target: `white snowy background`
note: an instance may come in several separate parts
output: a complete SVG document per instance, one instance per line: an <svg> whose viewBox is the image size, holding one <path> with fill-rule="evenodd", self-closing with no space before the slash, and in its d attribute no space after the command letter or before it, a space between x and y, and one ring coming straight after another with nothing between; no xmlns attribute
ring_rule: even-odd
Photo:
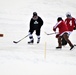
<svg viewBox="0 0 76 75"><path fill-rule="evenodd" d="M66 18L65 14L68 12L71 12L72 16L74 16L76 19L76 1L74 0L0 0L0 33L3 33L4 35L4 37L0 37L0 75L76 75L76 49L75 47L72 51L68 50L70 49L69 45L68 45L64 47L60 50L56 50L55 48L57 45L57 39L55 38L55 34L51 35L47 35L43 32L51 33L53 32L52 27L56 24L56 20L58 16L60 16L64 19ZM29 45L26 43L30 40L29 39L28 37L23 40L17 44L14 44L13 41L17 41L19 40L28 34L29 27L29 23L32 16L32 14L35 10L36 11L40 17L44 20L44 24L41 31L41 40L39 44L35 43L37 42L37 38L34 31L33 37L34 35L34 43L33 45ZM70 40L75 44L76 42L76 31L74 31L70 36Z"/></svg>

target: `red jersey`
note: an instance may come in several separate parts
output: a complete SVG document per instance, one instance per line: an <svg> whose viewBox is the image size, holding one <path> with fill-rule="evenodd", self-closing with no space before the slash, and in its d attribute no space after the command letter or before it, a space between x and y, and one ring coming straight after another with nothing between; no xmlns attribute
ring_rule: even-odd
<svg viewBox="0 0 76 75"><path fill-rule="evenodd" d="M65 19L65 23L66 23L69 31L73 31L74 29L75 26L76 28L76 19L72 17L73 18L67 18Z"/></svg>
<svg viewBox="0 0 76 75"><path fill-rule="evenodd" d="M63 34L61 33L68 31L68 28L66 24L65 25L65 21L61 20L63 21L59 21L53 28L53 29L55 32L58 27L59 30L59 34Z"/></svg>

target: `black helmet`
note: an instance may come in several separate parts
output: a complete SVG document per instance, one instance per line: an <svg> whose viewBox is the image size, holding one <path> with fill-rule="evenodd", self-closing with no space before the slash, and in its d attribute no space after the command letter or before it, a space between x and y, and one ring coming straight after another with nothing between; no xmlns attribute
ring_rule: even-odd
<svg viewBox="0 0 76 75"><path fill-rule="evenodd" d="M35 12L33 12L33 16L37 16L37 13Z"/></svg>
<svg viewBox="0 0 76 75"><path fill-rule="evenodd" d="M58 23L60 20L63 20L62 17L58 17L57 19Z"/></svg>

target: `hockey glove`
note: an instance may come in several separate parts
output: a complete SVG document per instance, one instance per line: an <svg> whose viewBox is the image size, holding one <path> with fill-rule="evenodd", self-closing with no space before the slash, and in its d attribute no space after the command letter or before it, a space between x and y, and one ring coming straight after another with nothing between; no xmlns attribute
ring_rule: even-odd
<svg viewBox="0 0 76 75"><path fill-rule="evenodd" d="M75 26L73 30L76 30L76 28Z"/></svg>
<svg viewBox="0 0 76 75"><path fill-rule="evenodd" d="M57 39L59 36L59 34L57 34L56 37Z"/></svg>

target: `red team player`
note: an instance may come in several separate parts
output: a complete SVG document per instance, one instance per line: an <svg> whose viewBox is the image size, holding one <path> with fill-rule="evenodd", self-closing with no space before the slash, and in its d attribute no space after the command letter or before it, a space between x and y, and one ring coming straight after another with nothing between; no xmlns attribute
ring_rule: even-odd
<svg viewBox="0 0 76 75"><path fill-rule="evenodd" d="M66 15L67 19L66 17L65 22L66 23L69 31L71 32L76 29L76 19L70 15L72 14L68 12Z"/></svg>
<svg viewBox="0 0 76 75"><path fill-rule="evenodd" d="M70 51L71 50L75 47L74 46L69 39L68 36L69 33L67 25L66 26L65 21L63 21L62 17L58 17L56 25L53 27L53 31L56 31L57 27L59 30L58 43L58 47L55 48L58 49L62 48L62 44L61 42L62 40L61 41L62 37L66 40L70 47Z"/></svg>
<svg viewBox="0 0 76 75"><path fill-rule="evenodd" d="M70 12L69 12L67 13L66 14L67 19L66 17L65 22L68 28L69 33L68 38L71 33L72 32L74 31L72 30L76 30L76 19L73 17L72 17ZM67 44L67 42L63 37L62 39L62 44L63 46Z"/></svg>

